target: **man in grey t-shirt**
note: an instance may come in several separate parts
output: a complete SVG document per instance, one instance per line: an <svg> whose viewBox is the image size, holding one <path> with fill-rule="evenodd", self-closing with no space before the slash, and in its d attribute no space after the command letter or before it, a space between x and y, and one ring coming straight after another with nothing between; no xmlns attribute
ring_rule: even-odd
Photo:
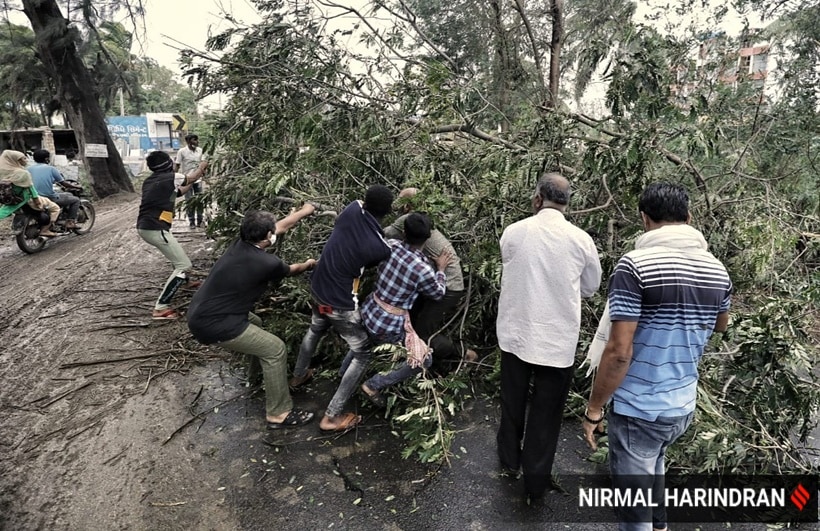
<svg viewBox="0 0 820 531"><path fill-rule="evenodd" d="M460 260L451 243L441 232L433 227L430 237L421 249L427 257L431 259L448 250L454 258L444 271L446 276L446 291L442 299L436 301L423 296L419 297L410 312L411 321L416 332L433 350L433 370L437 372L446 372L447 367L463 359L472 362L478 358L475 351L461 347L457 347L449 337L440 333L431 338L457 311L465 295L465 289ZM404 213L389 226L384 229L386 238L403 239L404 221L412 211L411 200L417 193L417 188L405 188L399 193L398 200L405 200Z"/></svg>
<svg viewBox="0 0 820 531"><path fill-rule="evenodd" d="M174 171L179 172L188 177L194 178L198 176L201 176L207 166L207 162L203 159L203 152L199 145L198 135L190 134L185 137L187 146L180 149L177 153L174 164ZM190 206L185 207L189 223L191 229L202 226L204 219L204 205ZM201 182L195 182L193 186L185 194L185 200L190 201L196 195L202 193Z"/></svg>

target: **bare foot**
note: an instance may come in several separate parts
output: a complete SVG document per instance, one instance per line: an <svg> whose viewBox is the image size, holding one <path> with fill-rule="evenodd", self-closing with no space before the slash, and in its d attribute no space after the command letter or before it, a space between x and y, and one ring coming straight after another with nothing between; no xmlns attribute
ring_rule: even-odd
<svg viewBox="0 0 820 531"><path fill-rule="evenodd" d="M464 354L464 360L467 362L472 362L470 363L477 361L478 357L478 355L475 351L471 349L467 349Z"/></svg>

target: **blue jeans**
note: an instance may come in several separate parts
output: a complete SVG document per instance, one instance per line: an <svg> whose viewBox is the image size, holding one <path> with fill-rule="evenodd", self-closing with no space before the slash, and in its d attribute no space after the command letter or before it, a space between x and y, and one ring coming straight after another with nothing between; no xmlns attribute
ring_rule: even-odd
<svg viewBox="0 0 820 531"><path fill-rule="evenodd" d="M404 361L400 362L392 371L383 374L379 373L374 375L365 382L370 389L377 391L401 382L421 373L423 369L429 369L433 361L433 356L431 355L426 358L422 367L412 368Z"/></svg>
<svg viewBox="0 0 820 531"><path fill-rule="evenodd" d="M311 359L315 353L319 341L331 327L345 340L349 348L348 357L350 358L348 370L344 371L341 381L326 410L326 415L330 417L340 415L347 401L355 391L371 357L369 338L363 325L358 311L334 310L328 314L321 314L313 306L310 326L302 341L294 371L294 376L303 377L309 368Z"/></svg>
<svg viewBox="0 0 820 531"><path fill-rule="evenodd" d="M659 507L645 507L623 508L618 509L619 531L650 531L654 528L663 529L667 527L666 512L664 505L664 465L666 449L684 433L693 420L694 413L678 417L658 417L654 422L618 414L613 411L610 415L608 425L610 470L614 489L652 489L652 499Z"/></svg>

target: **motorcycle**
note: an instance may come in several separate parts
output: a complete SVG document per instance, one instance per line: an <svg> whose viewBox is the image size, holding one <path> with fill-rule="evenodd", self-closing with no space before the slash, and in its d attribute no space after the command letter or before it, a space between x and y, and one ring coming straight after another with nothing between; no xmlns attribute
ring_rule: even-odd
<svg viewBox="0 0 820 531"><path fill-rule="evenodd" d="M46 242L50 239L40 235L41 230L51 223L47 212L35 210L26 204L15 213L12 223L12 232L15 236L18 247L27 254L34 254L45 248ZM93 226L96 218L95 210L92 203L86 197L82 188L78 190L67 190L80 199L80 203L75 228L65 229L67 218L67 209L62 209L51 230L58 234L58 238L72 233L80 235L88 233ZM67 182L80 186L80 182L71 180Z"/></svg>

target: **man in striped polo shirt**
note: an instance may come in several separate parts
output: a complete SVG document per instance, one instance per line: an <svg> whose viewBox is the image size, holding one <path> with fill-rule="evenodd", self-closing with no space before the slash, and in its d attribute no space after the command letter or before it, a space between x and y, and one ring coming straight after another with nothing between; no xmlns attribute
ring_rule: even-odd
<svg viewBox="0 0 820 531"><path fill-rule="evenodd" d="M636 241L636 249L620 259L610 279L609 296L611 327L609 339L603 352L583 423L585 440L592 449L597 447L594 435L604 417L604 405L612 399L612 411L608 424L610 469L614 488L623 489L653 489L653 499L659 507L623 508L619 511L620 531L666 530L666 512L663 506L664 458L666 448L684 433L693 419L697 397L698 365L712 331L726 331L732 284L724 265L707 251L707 244L701 233L689 225L688 194L682 186L668 183L655 183L646 188L638 203L646 232Z"/></svg>

